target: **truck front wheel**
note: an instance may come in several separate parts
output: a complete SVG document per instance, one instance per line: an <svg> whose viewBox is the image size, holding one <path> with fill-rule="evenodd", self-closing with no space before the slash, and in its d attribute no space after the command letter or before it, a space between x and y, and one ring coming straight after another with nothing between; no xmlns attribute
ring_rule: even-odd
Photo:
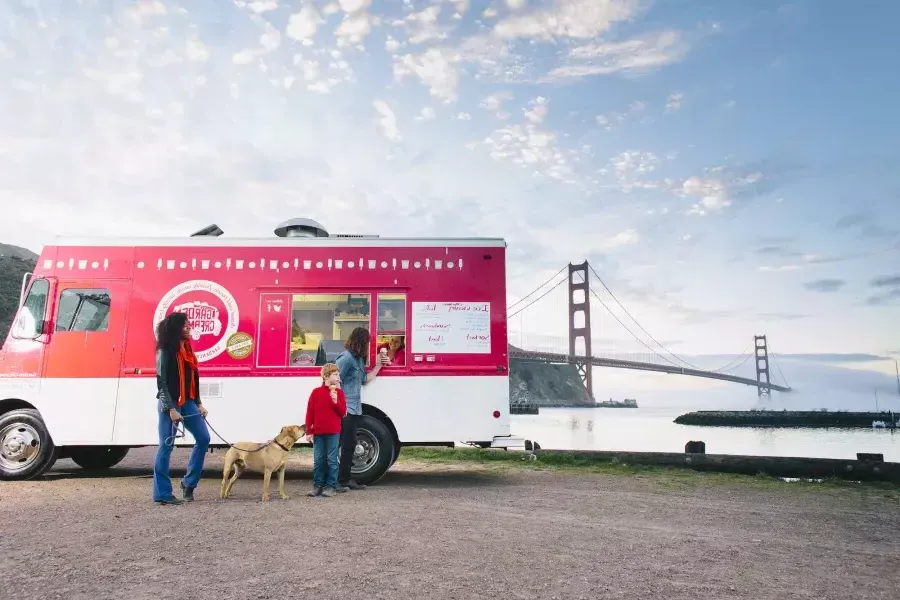
<svg viewBox="0 0 900 600"><path fill-rule="evenodd" d="M117 446L74 446L67 449L69 457L78 465L84 469L89 470L101 470L111 468L123 460L129 451L129 447Z"/></svg>
<svg viewBox="0 0 900 600"><path fill-rule="evenodd" d="M38 411L33 409L17 409L0 415L0 480L22 480L38 477L53 466L59 454L59 449L55 445Z"/></svg>
<svg viewBox="0 0 900 600"><path fill-rule="evenodd" d="M362 484L370 484L375 482L383 476L391 466L395 452L395 442L387 426L381 421L369 415L363 415L359 421L357 429L357 438L351 472L353 479Z"/></svg>

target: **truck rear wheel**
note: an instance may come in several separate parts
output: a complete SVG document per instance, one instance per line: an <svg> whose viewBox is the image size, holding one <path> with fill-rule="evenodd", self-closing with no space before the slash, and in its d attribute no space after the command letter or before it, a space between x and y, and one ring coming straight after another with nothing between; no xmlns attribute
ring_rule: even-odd
<svg viewBox="0 0 900 600"><path fill-rule="evenodd" d="M78 465L87 470L101 470L111 468L123 460L130 450L128 447L118 446L77 446L68 448L68 456Z"/></svg>
<svg viewBox="0 0 900 600"><path fill-rule="evenodd" d="M370 484L375 482L383 476L391 466L395 452L395 442L387 426L381 421L374 417L364 414L359 421L357 429L357 439L351 471L353 479L362 484Z"/></svg>
<svg viewBox="0 0 900 600"><path fill-rule="evenodd" d="M38 477L53 466L59 454L59 449L55 445L38 411L33 409L19 409L0 415L0 480L22 480Z"/></svg>

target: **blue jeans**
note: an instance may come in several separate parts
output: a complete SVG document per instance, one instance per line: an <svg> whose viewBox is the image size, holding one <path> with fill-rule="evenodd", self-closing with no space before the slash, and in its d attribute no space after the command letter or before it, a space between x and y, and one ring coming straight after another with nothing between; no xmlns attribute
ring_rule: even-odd
<svg viewBox="0 0 900 600"><path fill-rule="evenodd" d="M314 447L314 458L313 485L320 488L329 487L334 488L337 486L338 466L338 448L339 434L331 434L329 435L314 435L313 445Z"/></svg>
<svg viewBox="0 0 900 600"><path fill-rule="evenodd" d="M193 401L186 401L183 406L177 409L182 415L185 428L193 437L195 441L189 460L186 473L182 480L185 486L191 488L196 488L201 476L206 452L210 442L210 437L205 420L201 417L197 404ZM173 497L173 490L169 473L171 456L175 443L174 436L175 430L168 411L160 411L158 422L159 445L155 460L153 478L153 501L160 501Z"/></svg>

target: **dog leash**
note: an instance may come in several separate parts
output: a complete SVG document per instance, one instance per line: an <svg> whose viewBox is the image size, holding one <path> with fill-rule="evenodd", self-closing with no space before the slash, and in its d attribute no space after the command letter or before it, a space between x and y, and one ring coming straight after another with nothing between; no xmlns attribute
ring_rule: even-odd
<svg viewBox="0 0 900 600"><path fill-rule="evenodd" d="M185 437L184 422L185 418L202 417L211 431L223 442L231 448L235 448L244 452L251 453L261 451L273 443L274 439L268 441L258 448L253 450L247 450L239 448L230 443L215 430L209 422L207 418L199 414L191 415L182 415L181 421L172 421L172 435L166 438L164 443L169 446L174 446L176 439Z"/></svg>

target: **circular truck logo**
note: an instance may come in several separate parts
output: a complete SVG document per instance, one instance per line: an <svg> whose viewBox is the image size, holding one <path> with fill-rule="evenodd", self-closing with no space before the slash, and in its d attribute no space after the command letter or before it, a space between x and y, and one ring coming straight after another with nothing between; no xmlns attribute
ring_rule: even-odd
<svg viewBox="0 0 900 600"><path fill-rule="evenodd" d="M253 341L250 335L243 332L237 332L230 336L226 343L226 351L233 359L243 359L248 357L251 353L253 349Z"/></svg>
<svg viewBox="0 0 900 600"><path fill-rule="evenodd" d="M154 315L153 327L172 312L182 312L186 314L191 328L191 341L199 362L205 362L218 356L229 347L230 341L238 329L239 313L237 302L228 290L219 284L206 280L191 280L178 285L164 295L157 306Z"/></svg>

